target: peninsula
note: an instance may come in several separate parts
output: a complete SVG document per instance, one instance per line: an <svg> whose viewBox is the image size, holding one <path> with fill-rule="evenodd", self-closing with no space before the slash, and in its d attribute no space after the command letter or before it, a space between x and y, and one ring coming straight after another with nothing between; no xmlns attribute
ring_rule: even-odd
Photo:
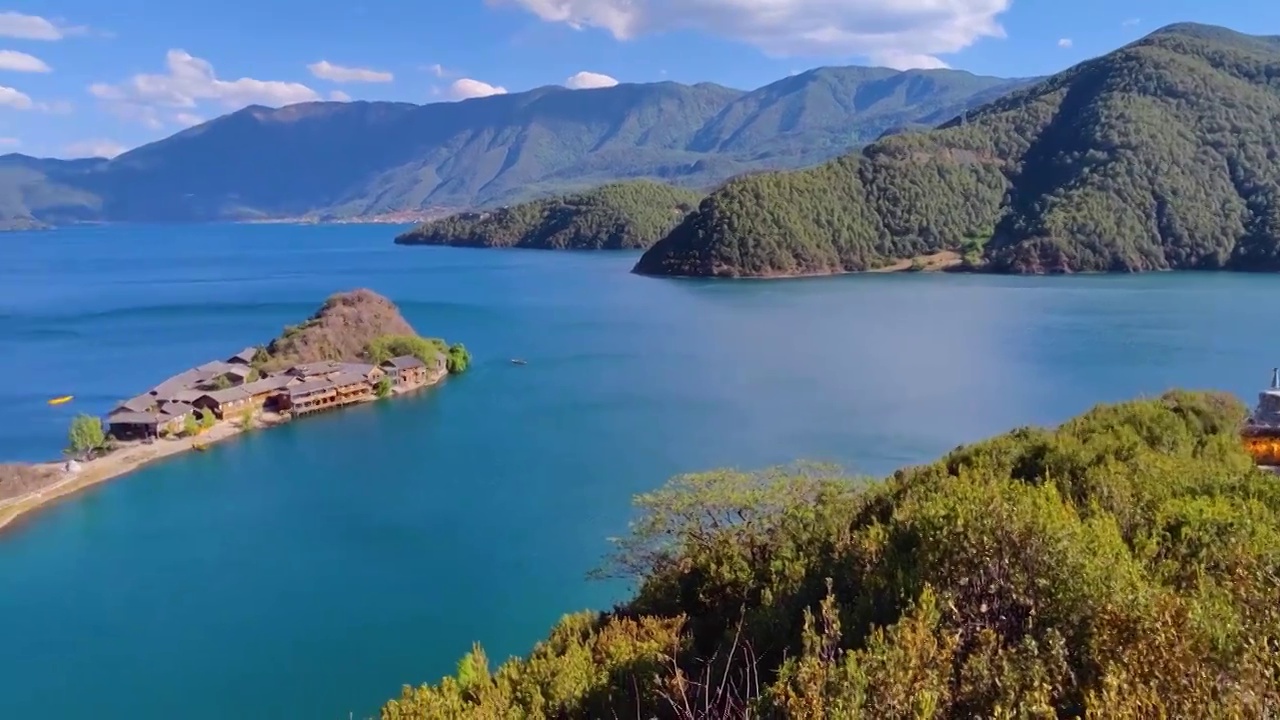
<svg viewBox="0 0 1280 720"><path fill-rule="evenodd" d="M1179 23L957 116L934 130L893 134L848 155L810 169L756 174L732 180L711 194L677 228L647 251L634 268L639 274L712 277L780 277L867 271L946 252L964 260L963 269L1005 273L1131 272L1179 269L1280 271L1280 135L1280 99L1272 81L1280 71L1280 44L1275 37L1252 36L1213 26Z"/></svg>
<svg viewBox="0 0 1280 720"><path fill-rule="evenodd" d="M428 221L396 237L395 243L406 245L441 245L472 247L592 250L645 250L669 233L691 211L696 208L702 193L653 181L639 180L610 184L585 192L537 200L484 212L466 212Z"/></svg>
<svg viewBox="0 0 1280 720"><path fill-rule="evenodd" d="M471 359L464 346L419 336L388 299L366 289L331 295L316 313L299 325L286 327L281 335L264 346L251 346L176 374L113 408L104 419L82 414L72 422L67 462L0 465L0 528L22 514L56 498L124 474L157 459L208 446L253 428L275 425L323 411L411 392L436 384L449 374L465 372Z"/></svg>

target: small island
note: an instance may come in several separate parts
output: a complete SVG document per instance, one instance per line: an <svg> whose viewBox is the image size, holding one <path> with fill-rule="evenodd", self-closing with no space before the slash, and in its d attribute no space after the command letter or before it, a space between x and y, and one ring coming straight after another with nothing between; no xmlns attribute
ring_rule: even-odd
<svg viewBox="0 0 1280 720"><path fill-rule="evenodd" d="M267 345L246 347L228 356L185 370L116 405L104 419L85 414L74 417L69 432L66 462L0 465L0 527L50 500L131 471L154 460L192 450L205 450L209 445L253 428L271 426L324 411L420 390L467 369L471 358L464 346L418 335L391 301L369 290L363 289L331 295L316 313L300 324L288 327Z"/></svg>

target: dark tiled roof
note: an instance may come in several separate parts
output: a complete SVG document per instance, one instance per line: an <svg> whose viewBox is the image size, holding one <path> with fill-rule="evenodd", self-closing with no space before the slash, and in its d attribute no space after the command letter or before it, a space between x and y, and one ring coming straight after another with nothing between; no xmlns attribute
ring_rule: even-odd
<svg viewBox="0 0 1280 720"><path fill-rule="evenodd" d="M251 363L257 354L257 347L246 347L246 348L227 359L227 362L242 362L246 364Z"/></svg>
<svg viewBox="0 0 1280 720"><path fill-rule="evenodd" d="M378 369L376 365L364 363L341 363L340 367L342 373L353 373L366 376Z"/></svg>
<svg viewBox="0 0 1280 720"><path fill-rule="evenodd" d="M299 380L295 377L286 375L273 375L241 386L243 390L252 395L256 395L283 389L290 384Z"/></svg>
<svg viewBox="0 0 1280 720"><path fill-rule="evenodd" d="M128 411L131 412L145 412L150 410L156 402L156 398L148 394L132 398L121 403L114 408L112 412Z"/></svg>
<svg viewBox="0 0 1280 720"><path fill-rule="evenodd" d="M193 412L194 409L190 403L171 402L165 404L159 409L158 418L161 422L166 422L173 419L183 417Z"/></svg>
<svg viewBox="0 0 1280 720"><path fill-rule="evenodd" d="M155 424L159 422L158 416L153 413L122 411L113 413L108 418L110 424L141 425L146 425Z"/></svg>
<svg viewBox="0 0 1280 720"><path fill-rule="evenodd" d="M244 386L238 386L219 390L211 391L203 393L201 397L208 397L220 404L228 403L247 399L252 396L245 390Z"/></svg>
<svg viewBox="0 0 1280 720"><path fill-rule="evenodd" d="M421 360L414 356L399 356L383 362L382 365L391 367L398 370L402 370L418 368L425 368L425 364Z"/></svg>
<svg viewBox="0 0 1280 720"><path fill-rule="evenodd" d="M344 372L331 376L330 380L336 386L345 386L355 384L368 384L368 380L363 374L352 372Z"/></svg>
<svg viewBox="0 0 1280 720"><path fill-rule="evenodd" d="M291 398L295 398L302 397L333 388L334 384L331 380L325 379L321 379L302 383L298 385L288 388L289 392Z"/></svg>
<svg viewBox="0 0 1280 720"><path fill-rule="evenodd" d="M340 371L342 370L342 364L335 361L319 361L321 362L306 363L293 366L287 372L298 375L309 376L318 376Z"/></svg>

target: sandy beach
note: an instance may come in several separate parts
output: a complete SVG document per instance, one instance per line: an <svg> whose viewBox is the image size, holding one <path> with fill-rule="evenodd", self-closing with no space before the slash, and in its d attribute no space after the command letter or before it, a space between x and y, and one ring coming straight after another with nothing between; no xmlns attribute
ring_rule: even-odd
<svg viewBox="0 0 1280 720"><path fill-rule="evenodd" d="M0 501L0 531L21 516L54 501L106 481L129 473L156 461L191 451L196 444L212 445L247 431L235 420L223 420L198 436L156 440L151 443L128 443L108 455L82 462L78 471L71 474L65 470L65 461L4 466L10 475L22 474L20 479L36 489ZM258 413L251 429L267 428L289 421L287 417L271 413ZM410 394L438 384L448 373L428 377L426 384L409 389L395 388L391 396Z"/></svg>
<svg viewBox="0 0 1280 720"><path fill-rule="evenodd" d="M26 467L31 473L54 479L52 483L28 493L0 501L0 530L18 517L52 501L133 471L155 461L190 451L198 443L206 445L216 443L244 432L238 423L224 420L199 436L170 439L159 439L149 444L131 443L108 455L80 463L80 470L71 474L64 469L64 462L32 464ZM264 427L279 423L278 415L258 419L254 427Z"/></svg>

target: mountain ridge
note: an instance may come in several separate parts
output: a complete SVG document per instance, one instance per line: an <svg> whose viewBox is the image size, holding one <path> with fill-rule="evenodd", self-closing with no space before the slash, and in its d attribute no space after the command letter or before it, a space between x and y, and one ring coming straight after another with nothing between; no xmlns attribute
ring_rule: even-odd
<svg viewBox="0 0 1280 720"><path fill-rule="evenodd" d="M1280 37L1247 35L1215 26L1175 24L964 113L929 131L894 134L812 169L761 174L730 181L703 200L698 209L643 256L634 269L641 274L708 276L786 276L864 271L943 251L966 255L974 268L1017 273L1191 269L1278 270L1280 264L1280 135L1271 119L1280 114Z"/></svg>
<svg viewBox="0 0 1280 720"><path fill-rule="evenodd" d="M746 171L804 166L845 151L897 126L936 121L964 110L988 94L1007 92L1030 80L994 78L957 71L895 71L879 68L817 68L746 92L712 83L627 83L608 88L571 90L556 85L456 102L424 104L374 101L301 103L276 109L252 105L132 150L112 159L0 161L0 223L53 225L89 221L170 222L303 217L337 219L411 210L463 209L517 201L551 193L579 191L617 180L648 178L703 189Z"/></svg>

